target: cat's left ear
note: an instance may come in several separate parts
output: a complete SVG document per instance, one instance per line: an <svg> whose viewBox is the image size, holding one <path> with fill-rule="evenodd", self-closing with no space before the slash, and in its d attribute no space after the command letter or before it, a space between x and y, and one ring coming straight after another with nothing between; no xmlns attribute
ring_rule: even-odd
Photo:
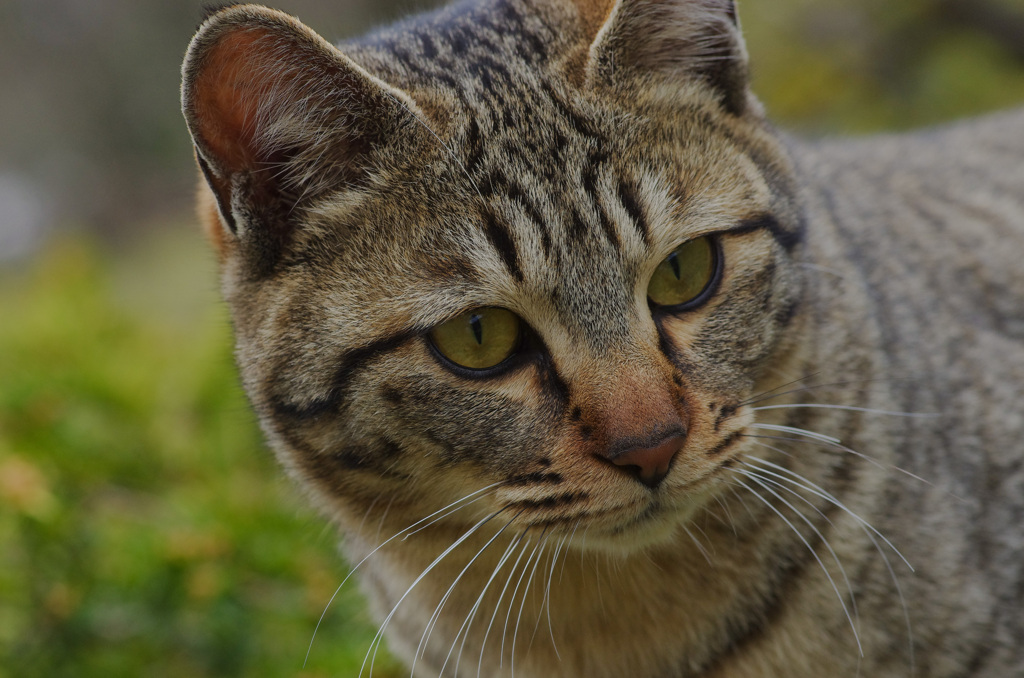
<svg viewBox="0 0 1024 678"><path fill-rule="evenodd" d="M726 111L739 117L758 105L748 91L748 59L733 0L572 0L585 20L589 17L590 31L596 31L590 48L585 77L588 84L596 86L627 86L639 83L650 83L656 85L696 81L709 86Z"/></svg>

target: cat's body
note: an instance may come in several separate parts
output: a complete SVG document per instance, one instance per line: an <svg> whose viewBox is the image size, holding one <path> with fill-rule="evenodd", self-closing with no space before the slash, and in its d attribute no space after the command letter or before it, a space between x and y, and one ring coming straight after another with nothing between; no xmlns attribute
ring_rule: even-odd
<svg viewBox="0 0 1024 678"><path fill-rule="evenodd" d="M246 387L280 458L341 526L364 585L395 649L421 675L573 677L956 676L1014 676L1024 668L1024 111L918 135L836 143L779 141L746 91L746 67L731 3L712 0L594 2L563 0L505 0L443 11L341 48L351 62L292 19L252 7L228 9L204 24L186 59L183 104L213 198L205 209L220 247ZM436 330L469 309L507 308L523 319L513 350L496 368L470 369L452 363ZM715 255L703 289L675 306L658 305L650 279L685 244L704 241Z"/></svg>

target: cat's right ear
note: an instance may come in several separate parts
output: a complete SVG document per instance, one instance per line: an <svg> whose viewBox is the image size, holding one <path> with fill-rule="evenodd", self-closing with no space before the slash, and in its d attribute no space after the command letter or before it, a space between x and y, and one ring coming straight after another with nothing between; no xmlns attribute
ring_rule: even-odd
<svg viewBox="0 0 1024 678"><path fill-rule="evenodd" d="M269 268L293 231L296 209L339 187L360 187L374 172L374 152L396 138L418 133L413 102L406 94L375 78L306 26L286 14L255 5L239 5L216 12L203 23L189 46L183 66L182 109L195 146L197 161L211 193L220 224L213 236L223 258L239 250L257 272Z"/></svg>
<svg viewBox="0 0 1024 678"><path fill-rule="evenodd" d="M736 116L759 111L759 106L749 92L747 54L741 33L734 0L572 0L585 31L591 39L584 80L593 87L638 88L670 96L686 83L700 83L715 95L724 110Z"/></svg>

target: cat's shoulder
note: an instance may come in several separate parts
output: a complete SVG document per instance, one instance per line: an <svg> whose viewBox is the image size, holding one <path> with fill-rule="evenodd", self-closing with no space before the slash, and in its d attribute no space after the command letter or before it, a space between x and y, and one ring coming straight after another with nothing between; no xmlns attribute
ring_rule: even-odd
<svg viewBox="0 0 1024 678"><path fill-rule="evenodd" d="M885 282L880 288L902 302L934 309L941 305L957 317L978 326L987 326L1004 335L1024 339L1024 273L1019 254L1024 251L1024 108L908 133L879 135L857 139L806 142L793 140L791 146L800 176L813 233L820 239L839 242L870 278Z"/></svg>

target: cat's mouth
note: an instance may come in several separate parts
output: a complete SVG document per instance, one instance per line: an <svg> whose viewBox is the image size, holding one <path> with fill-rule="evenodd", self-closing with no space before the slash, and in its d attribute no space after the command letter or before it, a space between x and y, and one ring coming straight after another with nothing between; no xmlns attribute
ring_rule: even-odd
<svg viewBox="0 0 1024 678"><path fill-rule="evenodd" d="M511 501L506 505L509 511L515 511L530 529L553 534L564 533L579 548L620 554L666 543L685 533L688 525L713 497L718 483L718 474L679 487L660 488L654 492L632 493L627 500L616 503L595 502L587 492L571 495L551 496L545 499Z"/></svg>

